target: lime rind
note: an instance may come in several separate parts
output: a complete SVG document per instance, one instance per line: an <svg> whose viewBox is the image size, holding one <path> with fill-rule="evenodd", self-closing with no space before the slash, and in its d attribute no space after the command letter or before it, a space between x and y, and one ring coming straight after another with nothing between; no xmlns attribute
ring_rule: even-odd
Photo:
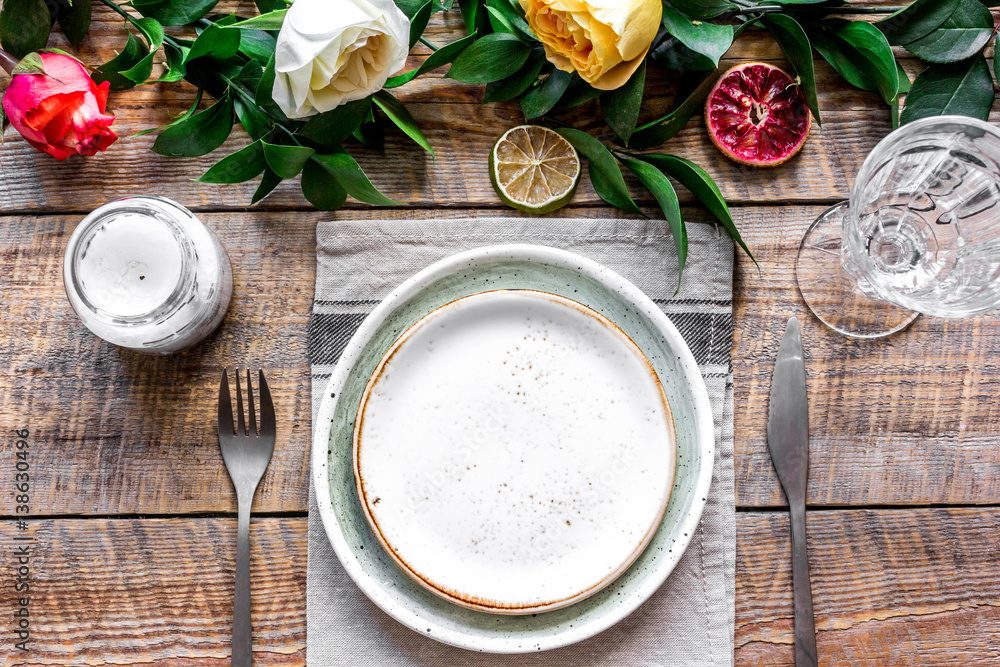
<svg viewBox="0 0 1000 667"><path fill-rule="evenodd" d="M580 159L574 148L562 137L550 129L539 126L521 125L510 129L501 136L490 150L489 159L489 171L492 184L503 203L516 210L531 214L546 214L563 207L572 199L579 181L581 170ZM510 190L512 185L524 186L523 179L530 169L532 180L526 185L529 190L537 178L542 180L538 184L552 194L547 198L537 203L528 202ZM523 144L534 135L544 137L540 147L533 144L519 145L515 138ZM505 150L504 161L497 157L502 146ZM501 178L501 170L510 171ZM568 166L571 174L565 173ZM512 135L516 132L525 136ZM547 157L558 151L554 157ZM517 167L523 164L523 170Z"/></svg>

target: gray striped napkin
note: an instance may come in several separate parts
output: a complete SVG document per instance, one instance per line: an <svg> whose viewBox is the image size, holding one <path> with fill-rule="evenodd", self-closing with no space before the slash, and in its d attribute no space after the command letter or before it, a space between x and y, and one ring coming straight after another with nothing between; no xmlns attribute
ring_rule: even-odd
<svg viewBox="0 0 1000 667"><path fill-rule="evenodd" d="M733 458L733 391L731 366L733 245L727 237L709 225L692 224L688 226L690 250L680 293L675 296L677 262L673 241L663 221L637 220L480 218L449 220L329 222L318 225L316 292L309 333L314 416L333 367L353 333L376 304L405 279L439 259L471 248L504 243L530 243L563 248L591 258L630 279L662 308L687 340L706 380L716 427L716 459L710 496L698 531L678 566L659 591L627 619L593 638L562 649L521 656L485 655L451 647L412 631L385 615L359 591L339 564L321 524L312 488L310 498L307 588L307 663L314 666L397 665L694 665L729 666L733 664L735 609L735 504Z"/></svg>

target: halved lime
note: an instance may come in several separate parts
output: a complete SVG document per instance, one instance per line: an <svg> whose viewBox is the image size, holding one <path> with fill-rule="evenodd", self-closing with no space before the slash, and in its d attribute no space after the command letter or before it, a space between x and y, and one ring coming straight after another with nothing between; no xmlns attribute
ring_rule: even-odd
<svg viewBox="0 0 1000 667"><path fill-rule="evenodd" d="M549 213L566 205L572 198L580 178L580 161L577 152L569 142L557 133L547 128L533 125L523 125L511 129L502 135L491 150L489 161L491 181L501 200L508 206L527 213L538 214Z"/></svg>

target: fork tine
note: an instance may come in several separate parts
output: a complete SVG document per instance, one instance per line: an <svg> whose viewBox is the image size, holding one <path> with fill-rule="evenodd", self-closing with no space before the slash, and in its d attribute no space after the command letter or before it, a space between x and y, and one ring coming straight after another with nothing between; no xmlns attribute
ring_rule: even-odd
<svg viewBox="0 0 1000 667"><path fill-rule="evenodd" d="M249 435L255 437L258 435L254 403L254 398L251 379L251 372L248 366L246 370L247 380L248 407L249 413Z"/></svg>
<svg viewBox="0 0 1000 667"><path fill-rule="evenodd" d="M236 392L238 412L237 434L241 436L246 435L246 428L244 416L244 411L241 388L241 380L238 367L235 374L236 386Z"/></svg>
<svg viewBox="0 0 1000 667"><path fill-rule="evenodd" d="M218 414L218 427L220 438L224 436L232 436L234 432L232 406L231 398L228 381L227 370L224 368L222 373L219 393Z"/></svg>
<svg viewBox="0 0 1000 667"><path fill-rule="evenodd" d="M262 369L259 372L259 383L260 405L261 418L260 433L262 437L274 437L276 433L275 414L272 400L268 385Z"/></svg>

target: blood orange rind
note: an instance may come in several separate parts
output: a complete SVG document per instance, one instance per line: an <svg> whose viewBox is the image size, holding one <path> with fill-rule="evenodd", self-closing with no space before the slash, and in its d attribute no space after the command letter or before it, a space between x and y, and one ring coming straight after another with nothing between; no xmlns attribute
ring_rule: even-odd
<svg viewBox="0 0 1000 667"><path fill-rule="evenodd" d="M770 167L780 165L799 152L810 134L811 115L800 87L792 76L780 68L765 63L751 62L735 66L723 73L707 97L705 104L705 123L710 138L717 148L730 159L749 166Z"/></svg>

